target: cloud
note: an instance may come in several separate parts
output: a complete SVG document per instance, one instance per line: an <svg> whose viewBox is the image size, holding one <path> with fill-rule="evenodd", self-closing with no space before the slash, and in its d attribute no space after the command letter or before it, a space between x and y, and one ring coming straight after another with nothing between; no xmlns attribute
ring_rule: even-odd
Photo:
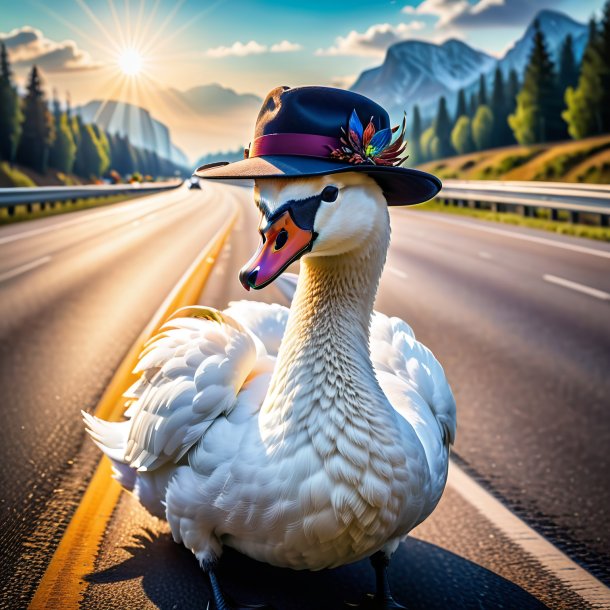
<svg viewBox="0 0 610 610"><path fill-rule="evenodd" d="M456 27L471 28L522 26L528 24L539 10L556 7L558 0L479 0L473 4L466 0L425 0L416 7L406 6L402 9L403 13L411 15L431 15L438 18L436 28Z"/></svg>
<svg viewBox="0 0 610 610"><path fill-rule="evenodd" d="M302 49L302 45L285 40L270 46L264 45L253 40L246 43L237 41L230 46L221 46L209 49L205 53L206 56L213 58L222 58L232 56L242 57L270 52L274 53L293 52Z"/></svg>
<svg viewBox="0 0 610 610"><path fill-rule="evenodd" d="M412 21L408 23L402 23L395 26L387 23L372 25L363 33L352 30L344 37L336 37L334 45L326 49L317 49L316 55L324 56L349 55L372 56L383 56L388 47L395 43L407 39L411 32L423 29L426 25L420 21Z"/></svg>
<svg viewBox="0 0 610 610"><path fill-rule="evenodd" d="M289 52L295 52L300 50L303 48L301 44L291 42L287 40L284 40L279 43L274 44L270 47L270 51L274 53Z"/></svg>
<svg viewBox="0 0 610 610"><path fill-rule="evenodd" d="M25 26L6 33L0 33L0 41L4 43L8 51L10 59L15 67L28 67L35 64L48 72L59 72L89 70L99 68L102 64L92 59L89 53L79 48L75 42L71 40L56 42L45 37L41 30L29 26Z"/></svg>

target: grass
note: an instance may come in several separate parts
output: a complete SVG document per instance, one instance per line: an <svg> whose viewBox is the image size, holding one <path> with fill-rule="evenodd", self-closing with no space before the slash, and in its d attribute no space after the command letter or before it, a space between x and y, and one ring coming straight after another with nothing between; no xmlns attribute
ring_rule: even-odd
<svg viewBox="0 0 610 610"><path fill-rule="evenodd" d="M30 177L16 168L10 166L8 162L0 162L0 186L17 187L33 187L37 185Z"/></svg>
<svg viewBox="0 0 610 610"><path fill-rule="evenodd" d="M81 210L113 204L140 196L139 194L130 195L116 195L108 197L103 197L83 199L77 199L76 202L56 202L54 208L41 209L40 204L32 204L32 212L28 212L26 205L19 205L15 206L15 215L9 216L7 208L0 208L0 225L4 225L33 219L51 216Z"/></svg>
<svg viewBox="0 0 610 610"><path fill-rule="evenodd" d="M572 236L610 242L610 228L583 224L573 224L566 222L550 220L544 217L549 211L539 211L539 217L525 217L512 213L495 212L488 210L465 208L450 205L446 206L435 200L433 200L424 204L417 206L416 210L448 213L478 218L478 219L534 228Z"/></svg>
<svg viewBox="0 0 610 610"><path fill-rule="evenodd" d="M603 135L576 141L556 142L531 146L513 146L493 149L432 161L418 166L418 168L432 173L443 179L454 179L534 180L601 183L610 185L610 135Z"/></svg>

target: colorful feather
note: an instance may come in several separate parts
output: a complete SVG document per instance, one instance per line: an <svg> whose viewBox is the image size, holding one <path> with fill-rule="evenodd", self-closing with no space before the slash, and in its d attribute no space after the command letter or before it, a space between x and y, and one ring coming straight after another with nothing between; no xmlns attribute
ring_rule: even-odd
<svg viewBox="0 0 610 610"><path fill-rule="evenodd" d="M407 158L400 156L406 148L406 143L404 139L406 127L406 116L404 117L401 125L383 129L377 132L372 117L364 130L355 109L349 118L347 131L341 127L342 135L340 139L341 147L331 151L331 158L355 164L370 164L384 166L397 166ZM399 131L393 142L391 136Z"/></svg>

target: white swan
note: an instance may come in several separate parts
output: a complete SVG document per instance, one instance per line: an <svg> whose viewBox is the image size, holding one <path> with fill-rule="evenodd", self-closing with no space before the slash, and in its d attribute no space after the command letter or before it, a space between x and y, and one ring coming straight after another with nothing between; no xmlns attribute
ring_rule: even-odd
<svg viewBox="0 0 610 610"><path fill-rule="evenodd" d="M129 390L125 422L108 423L84 413L90 436L114 462L118 480L152 513L168 520L175 540L190 548L211 578L217 608L226 607L213 570L225 544L251 557L276 566L314 570L339 566L371 555L381 579L374 608L402 607L391 599L384 568L402 538L434 510L446 483L449 449L456 427L454 398L440 364L403 321L371 311L389 244L390 230L387 204L376 181L360 172L301 179L257 180L254 195L261 210L262 247L242 274L243 283L256 286L270 282L291 261L302 256L300 276L291 308L242 300L222 312L200 306L178 311L144 350L137 368L141 380ZM303 233L311 236L311 244L303 247Z"/></svg>

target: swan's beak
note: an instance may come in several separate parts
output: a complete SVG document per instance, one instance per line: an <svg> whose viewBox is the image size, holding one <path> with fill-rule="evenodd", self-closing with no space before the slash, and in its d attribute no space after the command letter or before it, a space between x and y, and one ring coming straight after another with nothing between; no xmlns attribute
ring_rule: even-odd
<svg viewBox="0 0 610 610"><path fill-rule="evenodd" d="M300 228L295 222L290 210L286 210L283 214L273 221L261 232L263 239L257 251L247 264L241 270L239 276L242 284L246 290L263 288L275 279L291 264L311 249L315 236L314 231Z"/></svg>

